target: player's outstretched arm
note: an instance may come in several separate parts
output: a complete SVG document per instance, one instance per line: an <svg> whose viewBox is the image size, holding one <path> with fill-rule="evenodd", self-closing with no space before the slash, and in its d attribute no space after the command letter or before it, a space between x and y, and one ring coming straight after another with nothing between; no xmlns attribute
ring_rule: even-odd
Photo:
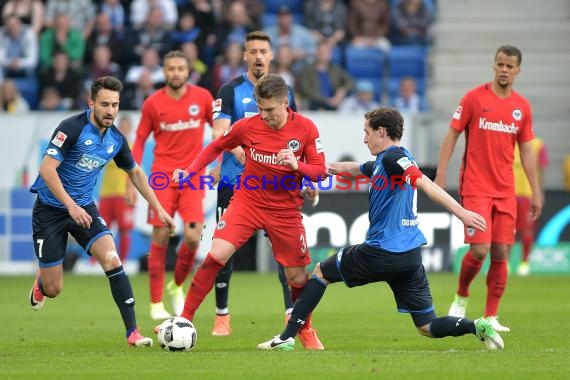
<svg viewBox="0 0 570 380"><path fill-rule="evenodd" d="M210 143L207 147L203 149L200 153L188 167L184 169L175 169L173 173L171 178L175 183L179 183L181 179L185 178L189 173L195 173L199 172L203 169L210 163L217 158L220 153L223 152L222 144L220 143L220 139L216 139Z"/></svg>
<svg viewBox="0 0 570 380"><path fill-rule="evenodd" d="M326 173L329 176L331 176L339 174L343 174L353 176L364 174L360 170L360 164L357 162L327 162L326 165L327 170Z"/></svg>
<svg viewBox="0 0 570 380"><path fill-rule="evenodd" d="M66 208L72 219L79 225L84 228L89 228L92 221L91 216L81 207L80 207L66 191L57 172L57 169L61 163L60 161L46 154L44 157L40 166L39 173L45 182L51 192Z"/></svg>
<svg viewBox="0 0 570 380"><path fill-rule="evenodd" d="M148 183L148 178L140 166L136 165L135 167L127 172L133 185L148 202L151 207L158 212L159 219L170 229L171 233L174 231L175 223L171 216L166 212L158 200L153 190Z"/></svg>
<svg viewBox="0 0 570 380"><path fill-rule="evenodd" d="M459 218L465 226L477 229L484 232L487 228L485 219L480 215L464 208L452 197L444 190L424 175L423 175L415 180L415 186L421 190L433 201L437 203Z"/></svg>

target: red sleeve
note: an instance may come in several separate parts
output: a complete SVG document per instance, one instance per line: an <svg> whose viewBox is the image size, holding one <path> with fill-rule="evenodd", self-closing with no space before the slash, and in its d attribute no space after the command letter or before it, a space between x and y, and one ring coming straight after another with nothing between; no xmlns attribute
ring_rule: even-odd
<svg viewBox="0 0 570 380"><path fill-rule="evenodd" d="M230 150L241 144L241 134L240 132L241 128L237 128L235 127L242 124L239 120L225 132L225 134L214 140L204 149L200 153L194 160L185 170L190 173L195 173L202 170L204 168L211 162L216 159L221 152L225 150Z"/></svg>
<svg viewBox="0 0 570 380"><path fill-rule="evenodd" d="M149 105L145 102L142 108L142 112L132 149L132 154L135 161L140 165L143 157L145 144L152 130L153 121L153 117Z"/></svg>
<svg viewBox="0 0 570 380"><path fill-rule="evenodd" d="M307 177L312 181L317 181L322 180L325 176L326 169L325 164L325 159L321 144L319 135L316 126L312 125L311 131L308 143L304 152L305 160L298 162L298 171L303 177Z"/></svg>
<svg viewBox="0 0 570 380"><path fill-rule="evenodd" d="M223 150L222 145L219 138L213 141L204 149L199 154L187 168L184 170L189 173L196 173L202 170L220 154Z"/></svg>

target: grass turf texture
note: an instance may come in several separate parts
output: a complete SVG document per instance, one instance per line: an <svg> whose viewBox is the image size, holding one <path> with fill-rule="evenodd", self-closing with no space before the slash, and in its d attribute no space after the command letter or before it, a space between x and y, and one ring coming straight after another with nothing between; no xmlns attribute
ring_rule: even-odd
<svg viewBox="0 0 570 380"><path fill-rule="evenodd" d="M213 322L214 301L212 292L198 311L195 322L198 332L198 344L192 352L171 353L161 350L157 343L151 349L128 347L118 312L111 297L106 277L66 275L64 292L56 299L48 299L43 309L35 313L29 306L28 295L34 277L0 277L0 379L175 379L179 378L210 379L304 378L317 379L417 378L428 379L567 379L570 354L568 325L570 284L569 276L549 276L511 277L501 309L501 322L513 330L504 334L505 351L486 351L474 336L438 339L424 338L417 333L408 315L397 313L390 289L382 283L349 290L341 284L330 286L314 316L314 324L327 350L320 352L306 352L298 340L295 352L264 352L256 350L256 345L281 331L284 321L280 288L275 274L264 275L234 272L231 285L230 303L234 333L229 337L212 337L210 333ZM456 276L449 274L429 274L437 312L441 315L446 313L456 285ZM147 278L145 274L131 277L135 292L138 321L143 333L154 336L152 329L156 323L148 316ZM481 316L486 289L484 277L480 276L473 283L468 316Z"/></svg>

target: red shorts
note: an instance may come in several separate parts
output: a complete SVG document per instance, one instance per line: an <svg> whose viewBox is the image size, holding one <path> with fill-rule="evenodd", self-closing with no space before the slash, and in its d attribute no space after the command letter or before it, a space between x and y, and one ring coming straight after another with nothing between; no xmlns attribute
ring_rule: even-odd
<svg viewBox="0 0 570 380"><path fill-rule="evenodd" d="M164 208L173 218L176 211L182 220L186 223L190 222L203 223L204 219L203 203L204 199L205 191L196 186L196 190L187 187L180 189L176 186L168 186L167 188L155 191L156 196ZM147 222L154 226L161 226L165 225L159 219L153 209L149 206Z"/></svg>
<svg viewBox="0 0 570 380"><path fill-rule="evenodd" d="M311 263L310 253L306 243L306 237L301 212L297 210L270 210L254 206L238 200L233 199L229 206L218 222L213 237L228 241L237 248L241 247L255 231L262 230L266 232L271 243L275 259L280 264L286 267L296 267L305 266Z"/></svg>
<svg viewBox="0 0 570 380"><path fill-rule="evenodd" d="M531 205L530 198L524 197L517 197L517 207L516 228L518 232L529 231L534 231L535 227L535 222L532 218L531 211Z"/></svg>
<svg viewBox="0 0 570 380"><path fill-rule="evenodd" d="M112 223L116 222L119 229L133 229L134 213L134 207L127 204L122 196L117 196L115 197L104 197L100 199L99 208L99 212L109 228L111 227Z"/></svg>
<svg viewBox="0 0 570 380"><path fill-rule="evenodd" d="M487 230L483 232L469 228L465 228L465 243L472 244L484 244L491 243L514 244L515 238L516 216L516 197L500 198L493 198L477 196L466 196L462 198L462 204L464 208L477 213L484 217L487 223Z"/></svg>

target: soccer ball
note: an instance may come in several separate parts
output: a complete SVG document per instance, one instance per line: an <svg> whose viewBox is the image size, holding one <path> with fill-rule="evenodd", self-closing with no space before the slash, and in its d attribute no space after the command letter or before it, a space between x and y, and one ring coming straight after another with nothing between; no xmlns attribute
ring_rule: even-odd
<svg viewBox="0 0 570 380"><path fill-rule="evenodd" d="M197 340L197 332L192 322L182 317L171 317L160 324L158 332L158 341L161 347L167 351L188 351L194 348Z"/></svg>

